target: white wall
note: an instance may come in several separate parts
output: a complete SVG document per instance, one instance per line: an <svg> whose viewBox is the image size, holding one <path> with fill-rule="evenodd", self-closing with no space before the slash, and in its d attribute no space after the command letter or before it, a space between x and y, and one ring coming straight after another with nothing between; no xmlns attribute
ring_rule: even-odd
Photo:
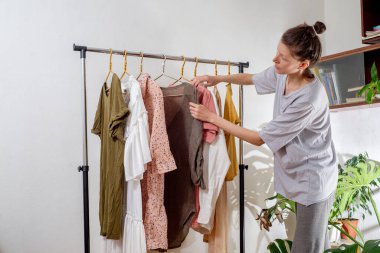
<svg viewBox="0 0 380 253"><path fill-rule="evenodd" d="M380 117L379 119L380 108L373 106L366 106L359 108L355 108L350 110L331 113L331 121L333 133L333 137L341 163L354 155L367 151L370 157L374 160L380 161L380 142L379 144L380 135L378 130L380 125ZM364 46L361 42L361 24L360 1L356 0L325 0L325 20L327 28L325 40L326 42L326 54L332 54ZM366 216L365 220L360 222L359 228L364 232L365 239L379 239L380 229L374 213L373 216ZM380 191L376 190L374 196L376 203L380 203Z"/></svg>
<svg viewBox="0 0 380 253"><path fill-rule="evenodd" d="M82 175L75 170L82 162L81 70L79 53L71 51L73 43L97 47L109 47L137 51L246 61L250 61L251 67L246 71L257 72L270 65L280 36L288 27L307 21L311 23L324 17L323 2L296 0L240 1L182 1L180 6L173 1L76 1L72 0L60 1L8 1L0 1L0 70L1 119L0 145L0 252L12 253L27 252L31 253L50 252L83 252L82 183ZM247 146L245 151L246 163L251 166L246 175L246 252L264 252L268 242L277 237L286 235L282 229L273 229L271 234L260 231L255 220L256 213L264 204L264 199L273 195L272 176L272 155L266 147L255 150ZM91 249L94 253L99 252L98 192L99 188L99 139L89 133L89 165ZM88 107L88 128L92 125L100 88L107 72L108 56L88 53L87 59ZM245 89L245 125L256 130L271 119L273 96L256 96L253 86ZM229 185L229 197L231 201L231 231L230 252L238 252L238 187L237 180ZM171 252L207 252L207 247L195 233L191 233L181 249ZM145 60L144 68L155 76L159 73L160 62L153 60ZM168 62L168 72L178 76L180 63ZM138 59L129 57L130 72L138 73ZM121 57L114 57L114 68L119 74L122 69ZM201 66L198 73L213 73L213 66ZM186 70L187 76L191 76L193 64L188 64ZM220 68L218 73L226 73L226 68ZM233 90L237 98L237 88Z"/></svg>
<svg viewBox="0 0 380 253"><path fill-rule="evenodd" d="M364 46L361 43L361 21L360 0L325 0L324 3L325 19L325 23L327 27L325 35L325 54L327 55L336 53Z"/></svg>

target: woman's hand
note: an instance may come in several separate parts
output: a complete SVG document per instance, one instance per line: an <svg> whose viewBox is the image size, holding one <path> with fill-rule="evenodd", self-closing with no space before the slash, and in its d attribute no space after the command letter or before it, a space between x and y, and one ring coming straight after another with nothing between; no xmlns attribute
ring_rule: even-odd
<svg viewBox="0 0 380 253"><path fill-rule="evenodd" d="M189 105L190 112L193 117L201 121L211 122L212 120L212 118L215 114L209 111L205 106L201 104L197 104L190 102Z"/></svg>
<svg viewBox="0 0 380 253"><path fill-rule="evenodd" d="M205 76L200 76L194 77L191 81L193 85L198 86L200 84L206 87L213 86L219 83L216 76L215 76L203 75Z"/></svg>
<svg viewBox="0 0 380 253"><path fill-rule="evenodd" d="M236 125L224 119L216 114L211 112L204 106L200 104L197 104L190 102L189 107L192 117L201 121L209 122L213 124L234 136L235 136L245 141L258 146L264 144L264 142L256 131L252 130L246 129L238 125Z"/></svg>

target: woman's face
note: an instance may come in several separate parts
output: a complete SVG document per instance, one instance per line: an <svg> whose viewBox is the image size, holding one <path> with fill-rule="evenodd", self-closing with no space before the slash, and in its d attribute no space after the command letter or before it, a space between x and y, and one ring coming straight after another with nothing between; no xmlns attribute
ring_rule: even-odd
<svg viewBox="0 0 380 253"><path fill-rule="evenodd" d="M273 60L276 72L276 73L281 74L293 74L298 72L302 72L302 71L309 66L308 61L300 61L296 59L292 56L288 47L280 41L277 48L277 52Z"/></svg>

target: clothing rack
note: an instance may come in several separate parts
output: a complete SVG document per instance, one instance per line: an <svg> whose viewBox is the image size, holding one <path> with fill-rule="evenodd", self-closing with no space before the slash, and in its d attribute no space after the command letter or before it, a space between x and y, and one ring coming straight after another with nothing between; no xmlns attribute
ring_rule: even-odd
<svg viewBox="0 0 380 253"><path fill-rule="evenodd" d="M90 253L89 217L88 177L89 168L88 163L87 134L87 106L86 83L86 52L104 53L109 54L110 50L106 49L81 46L73 44L73 51L79 51L82 65L83 97L82 106L83 130L83 165L78 167L78 171L83 173L83 201L84 223L84 253ZM159 54L155 54L127 51L127 55L147 58L173 60L176 61L183 61L210 64L238 66L239 73L244 73L244 68L249 68L249 62L234 62L206 59L178 56L174 56ZM239 202L240 224L240 253L245 253L244 213L244 170L248 170L248 165L244 165L243 156L244 152L243 141L239 138ZM240 84L239 95L239 116L241 121L240 125L243 126L244 107L243 106L243 86ZM124 55L125 51L123 50L112 50L112 54Z"/></svg>

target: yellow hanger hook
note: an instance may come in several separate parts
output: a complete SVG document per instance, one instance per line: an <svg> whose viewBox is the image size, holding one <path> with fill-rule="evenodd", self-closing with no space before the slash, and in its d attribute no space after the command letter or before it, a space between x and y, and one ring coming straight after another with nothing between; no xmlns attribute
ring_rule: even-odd
<svg viewBox="0 0 380 253"><path fill-rule="evenodd" d="M197 75L198 60L198 59L199 58L195 57L195 62L196 62L194 70L194 77L198 76Z"/></svg>
<svg viewBox="0 0 380 253"><path fill-rule="evenodd" d="M111 73L112 69L112 48L110 48L110 52L109 65L109 70Z"/></svg>
<svg viewBox="0 0 380 253"><path fill-rule="evenodd" d="M141 58L140 65L140 75L143 71L143 63L144 55L141 51L140 53Z"/></svg>
<svg viewBox="0 0 380 253"><path fill-rule="evenodd" d="M124 74L127 70L127 52L128 51L124 50Z"/></svg>
<svg viewBox="0 0 380 253"><path fill-rule="evenodd" d="M181 70L181 77L185 76L184 75L184 68L186 61L186 60L185 56L182 56L183 60L183 62Z"/></svg>
<svg viewBox="0 0 380 253"><path fill-rule="evenodd" d="M217 65L217 60L215 60L215 76L219 75L218 74Z"/></svg>

